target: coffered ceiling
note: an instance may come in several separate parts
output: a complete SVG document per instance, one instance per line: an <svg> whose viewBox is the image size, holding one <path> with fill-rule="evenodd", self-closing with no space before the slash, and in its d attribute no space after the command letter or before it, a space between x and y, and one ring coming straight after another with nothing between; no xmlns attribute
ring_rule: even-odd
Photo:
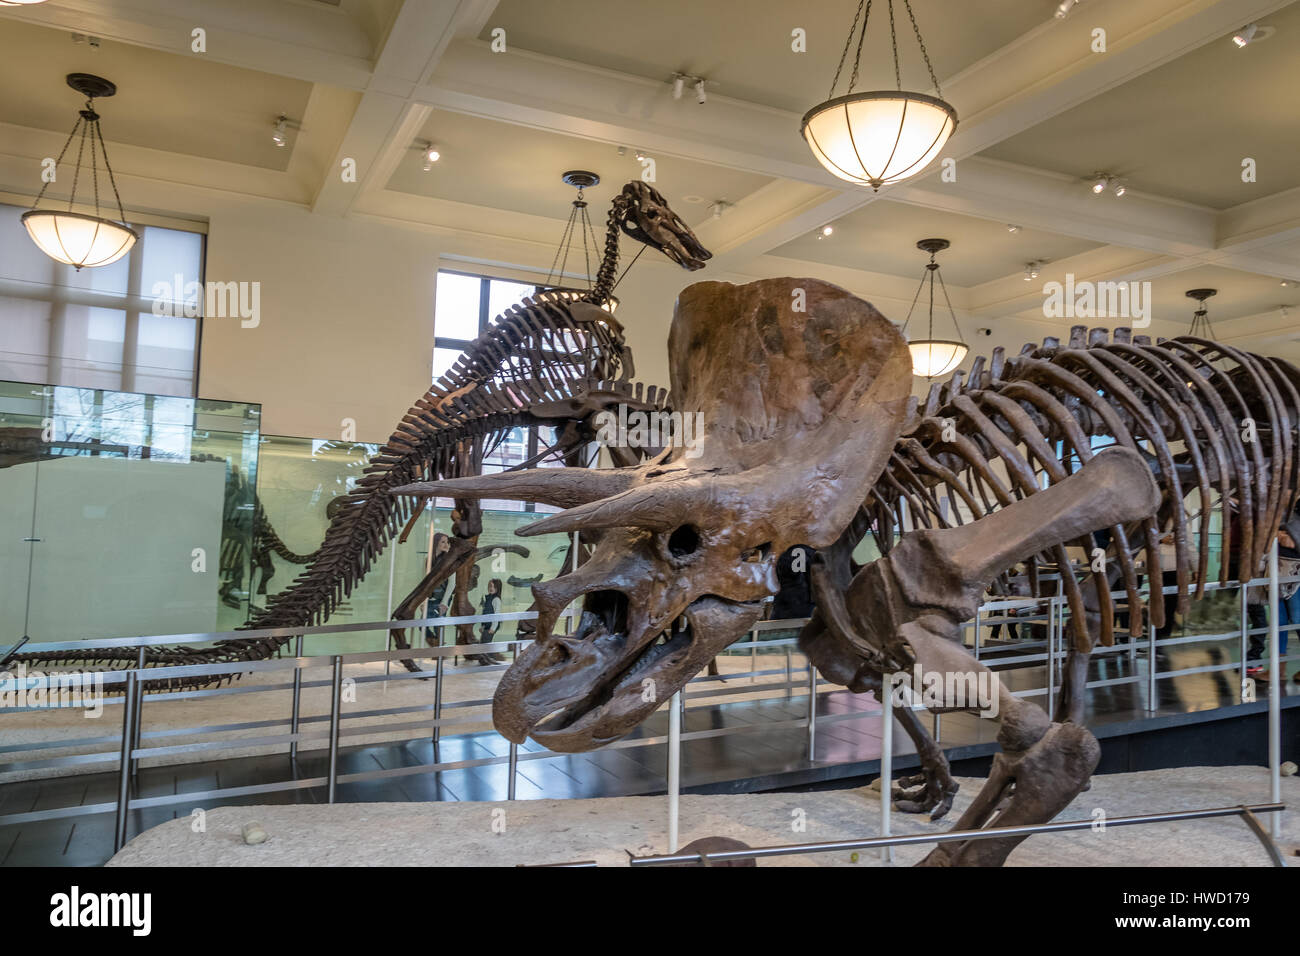
<svg viewBox="0 0 1300 956"><path fill-rule="evenodd" d="M605 179L591 194L593 219L614 188L640 173L637 150L655 158L656 184L714 252L712 271L741 277L796 267L896 301L905 299L925 260L914 243L932 235L953 240L941 262L962 321L993 327L1012 319L1043 324L1041 287L1022 281L1027 260L1045 261L1040 274L1151 282L1157 311L1190 322L1188 287L1217 286L1210 314L1221 334L1242 344L1286 341L1300 270L1300 120L1289 99L1300 78L1300 3L1289 0L1082 0L1065 20L1054 19L1055 0L914 0L912 5L945 94L961 121L943 156L954 161L955 180L934 171L875 193L836 181L817 165L797 133L802 112L826 95L856 6L854 0L793 4L779 0L280 0L130 1L51 0L0 12L0 190L30 195L41 159L59 148L80 104L61 78L69 71L100 72L119 83L120 95L102 104L105 134L129 205L186 216L181 187L301 206L322 217L362 216L443 230L451 256L526 269L545 268L573 194L558 181L565 168L591 168ZM875 3L859 87L890 85L887 2ZM929 87L911 29L897 3L904 85ZM707 101L674 100L668 78L675 70L705 76ZM1117 174L1130 186L1126 196L1094 195L1083 180L1097 169ZM485 239L525 237L515 262L482 252ZM439 144L443 159L426 173L413 144L425 138ZM1229 37L1252 20L1270 36L1239 50ZM271 143L272 123L281 112L296 121L285 149ZM790 50L794 29L806 31L807 53ZM1255 159L1258 180L1242 182L1241 162ZM350 161L358 171L356 183L337 174ZM194 51L194 29L203 29L205 50ZM505 51L490 44L504 30ZM720 219L708 209L725 199Z"/></svg>

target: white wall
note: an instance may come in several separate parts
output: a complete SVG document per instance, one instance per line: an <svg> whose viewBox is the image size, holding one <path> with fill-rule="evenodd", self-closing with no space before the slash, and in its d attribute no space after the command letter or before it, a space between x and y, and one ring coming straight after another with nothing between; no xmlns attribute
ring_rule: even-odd
<svg viewBox="0 0 1300 956"><path fill-rule="evenodd" d="M198 389L200 396L263 403L263 433L341 439L344 419L355 421L354 441L386 441L396 421L430 385L438 243L429 233L360 219L323 217L283 204L226 205L211 212L207 251L207 281L260 282L260 323L246 329L238 318L207 318L204 324Z"/></svg>

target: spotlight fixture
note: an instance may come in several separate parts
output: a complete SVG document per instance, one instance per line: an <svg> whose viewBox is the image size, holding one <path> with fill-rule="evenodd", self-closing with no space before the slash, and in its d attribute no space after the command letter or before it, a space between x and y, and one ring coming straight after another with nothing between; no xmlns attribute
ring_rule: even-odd
<svg viewBox="0 0 1300 956"><path fill-rule="evenodd" d="M1096 172L1089 179L1091 191L1095 194L1100 195L1108 189L1117 197L1123 196L1127 190L1126 185L1115 175L1105 172Z"/></svg>
<svg viewBox="0 0 1300 956"><path fill-rule="evenodd" d="M1015 234L1021 231L1021 226L1013 224L1008 224L1007 227L1009 233Z"/></svg>
<svg viewBox="0 0 1300 956"><path fill-rule="evenodd" d="M287 117L283 114L278 116L274 126L272 136L272 142L278 147L284 148L287 144Z"/></svg>
<svg viewBox="0 0 1300 956"><path fill-rule="evenodd" d="M696 96L697 102L703 106L707 98L705 90L706 79L696 75L686 73L676 72L670 78L673 99L679 100L683 97L685 89L688 85Z"/></svg>
<svg viewBox="0 0 1300 956"><path fill-rule="evenodd" d="M638 162L642 162L649 158L644 152L638 150L635 154L635 158Z"/></svg>
<svg viewBox="0 0 1300 956"><path fill-rule="evenodd" d="M1024 281L1029 282L1035 280L1039 277L1039 268L1042 263L1037 260L1029 261L1025 266L1025 270Z"/></svg>
<svg viewBox="0 0 1300 956"><path fill-rule="evenodd" d="M678 100L682 98L684 92L685 78L685 74L675 73L672 78L672 93L673 99Z"/></svg>
<svg viewBox="0 0 1300 956"><path fill-rule="evenodd" d="M694 91L699 105L704 105L706 101L705 80L702 78L697 78L693 86Z"/></svg>
<svg viewBox="0 0 1300 956"><path fill-rule="evenodd" d="M1280 281L1280 285L1285 288L1291 285L1290 281L1285 279Z"/></svg>
<svg viewBox="0 0 1300 956"><path fill-rule="evenodd" d="M56 169L79 131L81 135L67 211L38 208L49 183L44 184L31 209L22 215L21 220L30 237L45 254L76 269L106 265L118 260L130 250L139 236L127 223L107 154L100 126L100 115L94 110L94 99L114 96L117 87L111 81L90 74L72 73L65 78L69 86L86 97L86 103L55 163ZM89 144L90 181L93 189L94 215L74 211L82 163ZM98 170L100 156L118 208L119 220L114 220L101 215Z"/></svg>
<svg viewBox="0 0 1300 956"><path fill-rule="evenodd" d="M1201 288L1186 291L1186 296L1197 300L1199 304L1198 309L1195 311L1189 332L1190 336L1211 340L1215 338L1214 332L1208 317L1208 311L1204 301L1217 294L1217 290L1212 288Z"/></svg>
<svg viewBox="0 0 1300 956"><path fill-rule="evenodd" d="M820 231L820 236L824 238L832 235L834 231L833 226L829 225L825 225Z"/></svg>
<svg viewBox="0 0 1300 956"><path fill-rule="evenodd" d="M1113 193L1117 197L1122 197L1126 192L1126 186L1121 182L1117 180L1111 180L1110 187Z"/></svg>
<svg viewBox="0 0 1300 956"><path fill-rule="evenodd" d="M1239 48L1243 48L1250 44L1255 38L1259 28L1256 23L1250 23L1233 35L1232 40L1235 45Z"/></svg>
<svg viewBox="0 0 1300 956"><path fill-rule="evenodd" d="M731 207L734 204L723 199L718 199L709 204L709 211L713 219L720 219L726 209Z"/></svg>
<svg viewBox="0 0 1300 956"><path fill-rule="evenodd" d="M1109 177L1099 174L1094 177L1091 188L1094 194L1100 194L1105 191L1109 181Z"/></svg>
<svg viewBox="0 0 1300 956"><path fill-rule="evenodd" d="M425 172L431 171L433 164L441 159L441 154L439 148L431 142L426 140L417 140L413 147L420 151L422 158L422 167Z"/></svg>
<svg viewBox="0 0 1300 956"><path fill-rule="evenodd" d="M1054 14L1055 19L1063 19L1067 17L1080 0L1061 0Z"/></svg>
<svg viewBox="0 0 1300 956"><path fill-rule="evenodd" d="M929 378L945 374L955 368L963 359L969 350L961 335L935 256L937 252L947 249L951 244L947 239L922 239L916 246L930 256L903 329L904 333L922 291L929 285L929 322L927 338L910 341L908 346L912 357L914 375ZM937 279L958 336L958 341L934 339L934 288Z"/></svg>
<svg viewBox="0 0 1300 956"><path fill-rule="evenodd" d="M902 90L892 0L889 5L891 34L896 90L853 92L858 76L871 4L869 0L860 0L827 100L811 108L802 119L801 132L817 160L835 177L857 184L869 185L874 189L918 175L935 160L957 125L956 110L944 100L909 0L901 0L916 37L935 95ZM835 93L856 33L856 49L846 92L838 97Z"/></svg>

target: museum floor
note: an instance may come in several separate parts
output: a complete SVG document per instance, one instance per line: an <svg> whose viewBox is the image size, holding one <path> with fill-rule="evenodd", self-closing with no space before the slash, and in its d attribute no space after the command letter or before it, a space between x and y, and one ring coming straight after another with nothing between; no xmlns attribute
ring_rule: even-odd
<svg viewBox="0 0 1300 956"><path fill-rule="evenodd" d="M815 761L807 759L806 698L799 696L692 707L685 716L683 733L744 726L745 732L684 740L682 747L682 786L686 792L717 793L828 786L879 773L880 723L872 697L833 690L819 695ZM1266 703L1237 704L1236 670L1186 674L1160 681L1157 708L1148 711L1145 680L1090 689L1089 725L1103 742L1103 772L1133 769L1131 751L1143 736L1202 722L1193 732L1209 741L1211 722L1230 715L1261 715ZM516 792L519 799L636 796L664 792L665 742L577 755L548 755L530 741L521 746ZM0 828L0 865L100 865L112 855L113 814L101 813ZM306 779L325 773L326 753L307 752L291 768L284 754L140 768L132 799L249 785L292 777ZM490 801L506 799L506 766L495 764L338 785L338 802ZM0 784L0 815L113 801L116 793L116 772ZM343 748L340 754L339 774L422 765L434 760L430 741ZM993 724L970 715L948 715L942 719L940 739L953 761L985 759L996 750ZM1233 660L1235 641L1169 647L1160 657L1160 670L1183 670ZM451 762L501 757L508 746L496 733L480 732L443 738L440 760ZM1211 761L1190 755L1187 763L1264 763L1264 732L1242 736L1239 725L1230 751ZM202 806L326 802L322 787L196 803ZM1134 662L1125 654L1092 661L1091 681L1146 674L1145 647ZM131 809L128 833L134 835L194 809L181 803L164 807ZM1012 689L1043 686L1042 668L1026 666L1002 672ZM668 717L662 710L636 732L636 737L663 737ZM910 740L897 733L895 767L899 772L914 762ZM1287 681L1284 718L1300 703L1300 686ZM1177 765L1180 750L1163 739L1161 749L1170 751L1165 766Z"/></svg>

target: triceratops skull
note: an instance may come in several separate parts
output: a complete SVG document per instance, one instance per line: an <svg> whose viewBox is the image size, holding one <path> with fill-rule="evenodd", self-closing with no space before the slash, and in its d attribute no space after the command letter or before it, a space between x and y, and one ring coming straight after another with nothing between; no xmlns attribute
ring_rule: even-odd
<svg viewBox="0 0 1300 956"><path fill-rule="evenodd" d="M568 509L518 531L523 535L576 531L601 535L590 559L575 571L533 586L538 612L537 637L503 676L494 699L496 729L517 743L529 735L552 750L571 752L590 750L629 732L761 617L762 601L776 591L775 558L791 546L827 547L840 535L884 468L907 409L912 366L903 336L869 304L835 286L813 279L780 278L740 285L712 281L693 284L679 295L669 342L674 409L703 415L704 437L694 458L673 447L645 464L621 469L534 469L405 486L398 493L543 502ZM563 610L581 599L581 620L570 636L552 633Z"/></svg>

